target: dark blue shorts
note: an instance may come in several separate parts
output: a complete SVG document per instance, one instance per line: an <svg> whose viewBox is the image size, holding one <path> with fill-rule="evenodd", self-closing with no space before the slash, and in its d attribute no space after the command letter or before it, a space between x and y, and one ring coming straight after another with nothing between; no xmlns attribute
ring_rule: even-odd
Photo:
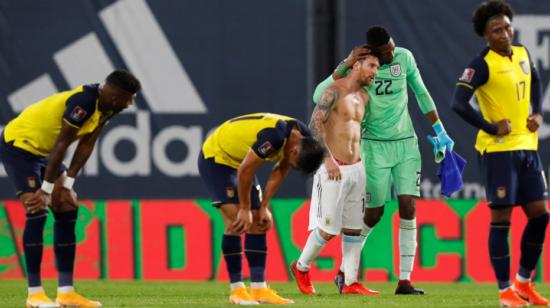
<svg viewBox="0 0 550 308"><path fill-rule="evenodd" d="M201 150L198 160L198 167L201 178L205 184L212 201L212 205L218 208L219 207L225 204L239 204L237 185L237 169L224 165L216 163L213 158L205 159ZM251 195L251 209L260 209L261 192L261 188L257 177L255 175Z"/></svg>
<svg viewBox="0 0 550 308"><path fill-rule="evenodd" d="M487 153L479 156L480 165L486 188L487 199L491 208L506 206L524 205L534 201L546 200L548 196L546 179L542 168L542 164L537 151L518 150L514 151Z"/></svg>
<svg viewBox="0 0 550 308"><path fill-rule="evenodd" d="M3 164L9 179L14 184L16 191L16 195L19 197L22 193L34 192L41 187L43 178L48 161L47 158L36 155L17 147L13 146L13 142L7 143L5 141L3 131L0 135L0 158ZM67 170L66 166L61 164L58 171L58 176Z"/></svg>

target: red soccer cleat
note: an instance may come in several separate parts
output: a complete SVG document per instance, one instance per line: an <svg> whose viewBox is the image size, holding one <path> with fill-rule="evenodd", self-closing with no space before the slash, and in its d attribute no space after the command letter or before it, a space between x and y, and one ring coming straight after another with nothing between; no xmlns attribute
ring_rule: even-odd
<svg viewBox="0 0 550 308"><path fill-rule="evenodd" d="M297 267L297 261L293 261L295 262L292 262L290 268L291 272L295 278L298 287L301 292L302 293L308 295L312 295L316 293L316 291L311 281L310 275L309 271L300 271Z"/></svg>
<svg viewBox="0 0 550 308"><path fill-rule="evenodd" d="M534 285L530 282L522 283L516 280L513 284L513 288L517 295L526 301L528 301L530 305L539 306L550 306L550 301L543 297L534 289Z"/></svg>
<svg viewBox="0 0 550 308"><path fill-rule="evenodd" d="M529 306L529 303L518 296L514 290L510 287L505 291L500 293L499 298L499 302L501 307L520 307Z"/></svg>
<svg viewBox="0 0 550 308"><path fill-rule="evenodd" d="M342 294L351 294L370 295L378 295L381 293L380 292L368 289L364 285L359 282L356 282L350 285L345 285L342 290Z"/></svg>

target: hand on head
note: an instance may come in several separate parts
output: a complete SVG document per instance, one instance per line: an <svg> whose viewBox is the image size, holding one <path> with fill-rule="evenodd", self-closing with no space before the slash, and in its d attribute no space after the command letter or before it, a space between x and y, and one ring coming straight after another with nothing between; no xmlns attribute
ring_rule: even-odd
<svg viewBox="0 0 550 308"><path fill-rule="evenodd" d="M347 67L351 67L361 58L367 56L371 51L370 49L365 46L367 45L364 45L360 46L354 47L348 56L344 61Z"/></svg>

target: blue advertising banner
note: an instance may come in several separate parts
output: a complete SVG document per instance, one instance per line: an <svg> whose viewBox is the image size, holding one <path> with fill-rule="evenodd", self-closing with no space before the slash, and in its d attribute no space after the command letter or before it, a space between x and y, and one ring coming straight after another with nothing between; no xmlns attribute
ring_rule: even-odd
<svg viewBox="0 0 550 308"><path fill-rule="evenodd" d="M108 1L40 1L25 0L0 2L1 27L0 35L0 123L2 127L25 107L49 95L87 83L101 82L114 68L127 68L141 80L143 88L134 108L114 118L99 140L94 153L78 178L75 187L82 198L174 198L206 196L196 164L202 142L210 130L231 117L252 112L270 112L288 115L307 121L306 59L306 2L290 0L278 1L273 7L269 2L249 0L236 3L227 1L156 1L134 0ZM282 195L305 195L305 181L299 175L292 175L282 189ZM0 165L0 199L15 197L14 191Z"/></svg>
<svg viewBox="0 0 550 308"><path fill-rule="evenodd" d="M293 116L308 122L313 86L325 76L313 76L312 57L319 53L312 41L315 0L259 1L255 0L151 1L142 0L44 1L0 1L0 129L27 106L49 95L87 83L101 82L114 68L126 68L140 78L143 88L134 107L113 119L98 141L95 151L78 178L75 187L82 198L198 198L207 196L196 167L196 159L205 136L220 123L234 116L252 112L271 112ZM476 131L450 111L449 105L455 82L471 59L484 48L484 42L473 33L470 14L481 1L465 0L442 1L434 0L413 1L405 0L381 1L347 0L334 2L335 30L337 37L335 47L336 63L347 55L352 47L364 43L366 30L370 25L381 24L389 29L397 45L410 49L415 56L423 77L449 133L456 140L456 150L469 161L465 173L466 188L456 198L483 198L484 194L473 144ZM516 40L528 47L543 79L544 109L550 110L550 1L514 0ZM422 193L425 198L440 198L436 168L426 136L433 131L410 93L410 108L423 155ZM310 195L304 178L294 172L282 187L277 197L302 197ZM540 130L540 153L548 173L550 159L550 119ZM14 191L0 163L0 199L15 198ZM263 182L269 169L265 167L260 178ZM326 70L333 68L334 63L326 63Z"/></svg>

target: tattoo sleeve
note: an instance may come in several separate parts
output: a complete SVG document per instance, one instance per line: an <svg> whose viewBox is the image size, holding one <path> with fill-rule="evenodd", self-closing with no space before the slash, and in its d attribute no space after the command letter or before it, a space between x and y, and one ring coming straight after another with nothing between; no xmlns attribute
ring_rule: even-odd
<svg viewBox="0 0 550 308"><path fill-rule="evenodd" d="M332 87L328 87L323 93L319 102L316 106L312 114L309 126L311 130L314 137L318 140L324 144L325 135L324 126L330 116L333 107L339 96L338 91Z"/></svg>

